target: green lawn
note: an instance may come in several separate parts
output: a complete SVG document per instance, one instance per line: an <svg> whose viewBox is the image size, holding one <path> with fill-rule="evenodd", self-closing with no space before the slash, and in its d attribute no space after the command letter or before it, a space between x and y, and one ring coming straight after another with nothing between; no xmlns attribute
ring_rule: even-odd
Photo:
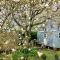
<svg viewBox="0 0 60 60"><path fill-rule="evenodd" d="M47 58L46 60L55 60L55 55L57 54L60 59L60 51L56 51L52 50L43 49L42 52L44 54L48 57Z"/></svg>
<svg viewBox="0 0 60 60"><path fill-rule="evenodd" d="M44 49L40 51L42 52L42 53L46 55L46 60L55 60L55 54L57 54L60 59L60 51L54 51L52 50ZM29 52L30 56L29 55L28 60L42 60L41 56L40 58L36 55L35 54L36 50L33 51L33 49L30 54ZM11 60L19 60L15 57L19 57L20 58L20 56L24 55L23 56L25 55L21 52L16 52L16 55L14 52L15 56L14 54L14 59ZM8 55L4 56L0 54L0 58L4 58L3 57L9 58L5 60L10 60L12 58L13 54L9 54L8 57L6 57ZM37 49L37 51L38 51L38 50ZM22 54L23 55L21 55L21 54ZM32 54L33 54L33 55L32 56ZM10 57L10 55L11 55L11 56ZM34 57L34 55L35 55L35 56ZM20 59L20 60L21 60L22 59Z"/></svg>

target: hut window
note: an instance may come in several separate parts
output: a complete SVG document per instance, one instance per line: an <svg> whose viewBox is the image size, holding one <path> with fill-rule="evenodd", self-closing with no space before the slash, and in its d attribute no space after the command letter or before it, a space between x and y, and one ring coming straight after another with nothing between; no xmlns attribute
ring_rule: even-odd
<svg viewBox="0 0 60 60"><path fill-rule="evenodd" d="M45 32L44 37L47 37Z"/></svg>
<svg viewBox="0 0 60 60"><path fill-rule="evenodd" d="M53 28L53 25L51 25L51 28Z"/></svg>
<svg viewBox="0 0 60 60"><path fill-rule="evenodd" d="M60 32L59 34L59 39L60 37Z"/></svg>

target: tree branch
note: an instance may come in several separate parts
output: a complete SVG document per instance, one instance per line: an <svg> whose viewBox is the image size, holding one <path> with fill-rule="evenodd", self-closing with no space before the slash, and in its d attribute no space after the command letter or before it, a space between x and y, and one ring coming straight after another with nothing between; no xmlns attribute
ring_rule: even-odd
<svg viewBox="0 0 60 60"><path fill-rule="evenodd" d="M15 19L13 13L12 16L14 20L17 24L19 27L24 27L19 23L20 22Z"/></svg>
<svg viewBox="0 0 60 60"><path fill-rule="evenodd" d="M5 18L2 25L1 24L1 28L2 28L7 18L11 13L8 13L8 14Z"/></svg>
<svg viewBox="0 0 60 60"><path fill-rule="evenodd" d="M32 18L33 18L39 14L40 14L45 10L45 6L44 8L33 11L32 12Z"/></svg>
<svg viewBox="0 0 60 60"><path fill-rule="evenodd" d="M41 22L39 22L37 23L32 25L32 27L43 23L47 21L45 20Z"/></svg>

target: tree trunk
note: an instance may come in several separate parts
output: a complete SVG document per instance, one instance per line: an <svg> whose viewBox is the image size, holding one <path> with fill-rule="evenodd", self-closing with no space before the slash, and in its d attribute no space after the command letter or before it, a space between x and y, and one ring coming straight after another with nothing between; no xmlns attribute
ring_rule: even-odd
<svg viewBox="0 0 60 60"><path fill-rule="evenodd" d="M29 32L25 32L24 44L23 42L24 47L28 48L29 46L30 34Z"/></svg>

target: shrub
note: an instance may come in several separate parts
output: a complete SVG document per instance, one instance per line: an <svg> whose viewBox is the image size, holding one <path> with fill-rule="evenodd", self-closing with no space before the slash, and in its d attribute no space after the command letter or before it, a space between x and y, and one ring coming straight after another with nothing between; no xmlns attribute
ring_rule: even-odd
<svg viewBox="0 0 60 60"><path fill-rule="evenodd" d="M35 48L31 48L31 50L30 50L27 48L23 48L16 51L16 52L12 54L12 56L13 60L18 60L18 58L21 59L21 57L25 57L22 59L28 59L30 57L34 57L38 56L37 53L37 49Z"/></svg>
<svg viewBox="0 0 60 60"><path fill-rule="evenodd" d="M42 60L46 60L46 55L44 54L41 56Z"/></svg>
<svg viewBox="0 0 60 60"><path fill-rule="evenodd" d="M55 56L55 60L59 60L59 57L56 53Z"/></svg>
<svg viewBox="0 0 60 60"><path fill-rule="evenodd" d="M31 40L36 39L37 39L37 32L31 32Z"/></svg>

